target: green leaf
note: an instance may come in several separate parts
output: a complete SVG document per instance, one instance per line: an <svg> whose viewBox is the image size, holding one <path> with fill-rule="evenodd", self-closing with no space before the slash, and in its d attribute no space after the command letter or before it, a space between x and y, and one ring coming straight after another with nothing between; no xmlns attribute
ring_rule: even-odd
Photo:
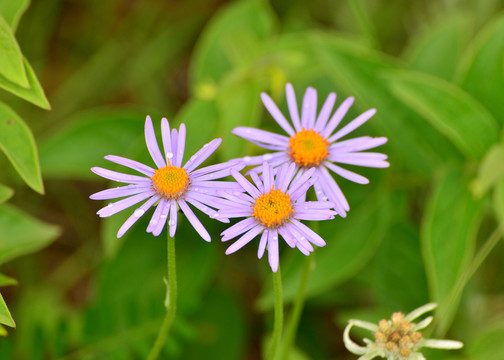
<svg viewBox="0 0 504 360"><path fill-rule="evenodd" d="M434 75L447 80L451 80L454 76L460 58L471 35L471 18L465 13L455 13L455 14L444 16L432 24L428 24L424 25L420 32L409 45L404 55L410 65L416 70Z"/></svg>
<svg viewBox="0 0 504 360"><path fill-rule="evenodd" d="M494 191L493 201L493 205L497 219L501 225L502 226L504 227L504 178L501 178L499 182L497 184Z"/></svg>
<svg viewBox="0 0 504 360"><path fill-rule="evenodd" d="M193 90L205 83L219 83L227 71L231 69L234 58L238 53L232 50L234 45L240 46L240 39L234 35L241 34L249 43L266 38L272 32L274 21L272 12L267 6L265 1L254 0L231 3L215 16L204 31L196 46L190 70L190 80Z"/></svg>
<svg viewBox="0 0 504 360"><path fill-rule="evenodd" d="M312 33L309 37L311 49L317 56L318 60L323 66L323 73L339 88L344 89L345 93L356 97L356 106L361 110L377 107L377 113L368 124L375 128L380 136L386 136L392 140L388 145L394 152L396 164L400 163L412 171L426 175L431 175L435 167L444 163L447 158L458 160L461 156L448 140L432 127L427 125L423 119L393 96L381 76L383 72L399 68L402 66L384 55L359 46L334 36L318 33Z"/></svg>
<svg viewBox="0 0 504 360"><path fill-rule="evenodd" d="M41 166L44 177L57 178L62 179L66 178L89 179L97 180L101 179L89 170L94 166L104 166L111 168L113 164L103 159L107 155L112 154L127 157L133 155L140 154L140 158L133 156L138 161L143 161L147 164L154 164L149 158L144 139L144 126L146 113L138 110L128 109L105 109L87 111L67 120L64 126L40 141L40 152ZM160 129L160 118L153 116L155 128ZM121 167L122 172L126 169Z"/></svg>
<svg viewBox="0 0 504 360"><path fill-rule="evenodd" d="M462 59L460 65L457 78L457 83L487 108L501 124L504 124L504 106L501 95L504 93L504 75L503 68L504 46L504 14L499 14L495 19L487 24L480 32L467 49L466 53Z"/></svg>
<svg viewBox="0 0 504 360"><path fill-rule="evenodd" d="M18 283L19 282L15 279L7 276L3 274L0 274L0 287L5 286L13 285L17 285Z"/></svg>
<svg viewBox="0 0 504 360"><path fill-rule="evenodd" d="M44 192L38 157L36 144L30 129L16 113L5 104L0 103L0 148L5 154L21 177L31 188L40 193Z"/></svg>
<svg viewBox="0 0 504 360"><path fill-rule="evenodd" d="M17 326L16 325L4 300L0 292L0 323L14 328Z"/></svg>
<svg viewBox="0 0 504 360"><path fill-rule="evenodd" d="M12 31L4 18L0 14L0 74L8 80L24 88L28 87L29 85L25 70L23 63L23 56Z"/></svg>
<svg viewBox="0 0 504 360"><path fill-rule="evenodd" d="M361 196L366 199L355 206L346 219L338 218L333 220L320 222L320 228L318 232L327 243L325 247L319 249L311 256L315 256L315 267L311 273L307 286L306 297L310 298L323 293L355 275L370 259L383 239L389 226L390 216L390 205L387 198L383 196L381 191L375 188L374 195L368 191L361 191ZM304 261L304 255L287 247L290 254L286 261L282 261L283 292L284 302L290 302L296 295ZM270 308L273 304L273 295L270 283L266 281L265 292L258 302L259 308L264 309Z"/></svg>
<svg viewBox="0 0 504 360"><path fill-rule="evenodd" d="M483 215L483 202L475 200L469 190L468 180L459 170L449 169L443 175L436 184L433 194L428 201L426 211L422 221L421 236L421 247L427 275L430 297L434 301L440 304L440 311L438 311L438 319L445 331L458 305L459 299L454 299L450 304L444 304L445 299L449 298L458 280L473 257L478 227Z"/></svg>
<svg viewBox="0 0 504 360"><path fill-rule="evenodd" d="M451 140L454 145L470 159L481 159L486 152L498 139L498 124L494 117L476 100L459 88L441 79L422 73L407 71L395 71L386 73L385 77L394 95L413 109L434 127Z"/></svg>
<svg viewBox="0 0 504 360"><path fill-rule="evenodd" d="M476 196L481 197L501 179L504 175L504 144L500 143L493 146L487 153L479 166L477 178L471 183L471 189Z"/></svg>
<svg viewBox="0 0 504 360"><path fill-rule="evenodd" d="M30 0L0 0L0 13L4 18L10 26L14 33L21 17L28 7L30 3Z"/></svg>
<svg viewBox="0 0 504 360"><path fill-rule="evenodd" d="M491 324L484 329L478 329L477 331L473 331L473 336L470 340L470 342L466 344L466 349L465 354L472 360L500 360L504 358L504 344L501 339L504 339L504 322L498 319L495 323Z"/></svg>
<svg viewBox="0 0 504 360"><path fill-rule="evenodd" d="M35 252L43 248L59 236L60 230L58 227L45 223L10 205L4 204L0 206L0 229L2 229L0 236L0 264L4 263L20 256Z"/></svg>
<svg viewBox="0 0 504 360"><path fill-rule="evenodd" d="M12 197L14 193L14 190L2 184L0 184L0 204L6 201Z"/></svg>
<svg viewBox="0 0 504 360"><path fill-rule="evenodd" d="M49 111L51 107L37 78L31 66L25 57L24 59L24 66L28 80L28 88L22 87L10 81L5 77L0 74L0 88L10 92L17 96L38 106Z"/></svg>

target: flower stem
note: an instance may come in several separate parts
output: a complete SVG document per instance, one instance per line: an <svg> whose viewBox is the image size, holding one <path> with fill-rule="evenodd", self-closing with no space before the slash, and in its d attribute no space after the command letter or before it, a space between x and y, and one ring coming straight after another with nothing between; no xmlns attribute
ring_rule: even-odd
<svg viewBox="0 0 504 360"><path fill-rule="evenodd" d="M291 346L294 342L298 327L302 311L304 306L306 286L307 286L308 280L313 264L313 258L314 254L309 255L311 256L306 257L302 272L298 290L296 297L287 325L284 338L282 344L280 355L280 359L284 360L288 360Z"/></svg>
<svg viewBox="0 0 504 360"><path fill-rule="evenodd" d="M157 359L162 349L166 342L166 338L173 322L176 313L177 301L177 287L176 272L175 249L175 237L170 237L168 231L167 249L168 287L167 297L165 301L165 306L167 309L166 315L156 340L148 356L147 360L153 360Z"/></svg>
<svg viewBox="0 0 504 360"><path fill-rule="evenodd" d="M274 325L272 338L271 342L270 349L267 359L270 360L275 360L278 352L278 347L281 337L282 333L283 321L283 307L282 290L282 286L280 268L278 268L277 272L273 272L273 283L275 300L274 311Z"/></svg>

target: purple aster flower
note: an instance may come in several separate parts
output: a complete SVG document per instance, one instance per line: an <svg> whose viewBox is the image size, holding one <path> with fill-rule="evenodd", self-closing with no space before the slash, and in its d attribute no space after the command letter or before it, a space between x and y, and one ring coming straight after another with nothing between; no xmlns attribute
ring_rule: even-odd
<svg viewBox="0 0 504 360"><path fill-rule="evenodd" d="M267 246L270 266L275 273L278 269L279 260L278 247L278 236L280 235L290 247L299 249L303 254L307 255L314 250L312 244L320 247L325 246L325 241L317 234L298 220L332 220L337 213L331 209L335 205L327 201L312 201L306 202L302 200L303 196L316 180L312 176L316 169L308 170L293 180L297 165L293 163L281 165L275 175L272 167L265 162L262 166L263 177L262 181L256 173L250 173L255 186L236 170L231 169L231 174L244 190L240 191L227 190L219 192L222 198L215 201L216 205L220 210L211 217L216 218L230 218L247 217L221 233L223 242L241 236L227 249L226 254L230 254L238 250L261 233L258 255L261 259Z"/></svg>
<svg viewBox="0 0 504 360"><path fill-rule="evenodd" d="M152 168L139 162L118 156L112 155L105 156L106 160L125 166L142 174L142 176L125 174L98 167L90 169L95 173L107 179L130 185L104 190L89 196L93 200L123 199L109 204L96 213L101 217L106 217L110 216L146 200L142 205L136 208L131 216L126 220L117 233L118 239L151 207L157 203L155 211L147 228L147 232L157 236L161 233L169 216L169 230L171 238L175 235L177 224L177 216L179 207L192 225L204 240L211 241L210 235L188 205L192 205L207 215L212 215L216 211L208 206L215 207L214 203L218 189L242 190L240 186L234 182L218 181L213 180L229 176L231 168L243 169L244 165L241 161L232 161L194 170L217 150L222 140L218 138L205 145L182 166L185 147L186 133L185 125L181 124L179 130L174 129L170 130L168 120L164 117L161 123L162 141L165 152L164 156L160 151L150 116L147 116L145 124L145 137L148 150L157 168ZM230 222L227 218L223 217L219 221Z"/></svg>
<svg viewBox="0 0 504 360"><path fill-rule="evenodd" d="M310 87L305 91L300 119L295 94L291 84L286 84L287 103L294 129L269 96L265 92L261 94L262 101L272 116L288 136L281 135L258 129L246 127L238 127L234 129L233 133L249 141L266 149L276 151L262 156L248 157L243 158L247 165L258 165L267 160L275 168L284 163L294 163L299 170L298 177L314 166L315 174L319 180L314 186L318 200L331 200L335 205L334 209L344 218L349 210L349 205L339 186L333 178L330 171L340 176L356 183L365 184L370 183L368 179L360 175L336 165L335 163L358 166L382 168L389 166L386 154L365 151L387 143L387 138L383 137L374 138L365 136L344 140L340 140L367 121L376 113L375 109L368 110L337 131L334 132L353 103L353 97L347 98L330 117L336 98L336 93L330 93L317 117L317 93L315 89ZM251 169L251 172L260 173L262 167Z"/></svg>

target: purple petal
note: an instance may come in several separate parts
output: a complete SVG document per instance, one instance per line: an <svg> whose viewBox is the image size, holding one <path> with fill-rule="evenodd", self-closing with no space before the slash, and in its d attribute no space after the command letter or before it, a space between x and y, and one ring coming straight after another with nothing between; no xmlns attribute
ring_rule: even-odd
<svg viewBox="0 0 504 360"><path fill-rule="evenodd" d="M334 93L330 93L327 98L320 112L315 125L314 130L318 132L322 131L326 125L336 100L336 94Z"/></svg>
<svg viewBox="0 0 504 360"><path fill-rule="evenodd" d="M284 151L281 152L271 153L270 153L258 156L250 157L251 156L246 156L242 159L245 163L246 165L250 166L262 164L265 161L269 162L271 165L271 161L279 158L283 158L288 154Z"/></svg>
<svg viewBox="0 0 504 360"><path fill-rule="evenodd" d="M99 167L94 167L90 169L96 174L107 179L112 180L118 182L126 183L147 184L152 184L151 178L134 175L125 174L106 169Z"/></svg>
<svg viewBox="0 0 504 360"><path fill-rule="evenodd" d="M171 140L171 132L168 120L166 118L162 118L161 127L162 136L162 140L164 151L165 158L167 163L173 158L174 149L172 149Z"/></svg>
<svg viewBox="0 0 504 360"><path fill-rule="evenodd" d="M322 247L326 245L326 243L317 233L312 230L307 226L297 220L293 219L291 219L292 224L301 232L305 234L308 237L309 241L316 245L320 247Z"/></svg>
<svg viewBox="0 0 504 360"><path fill-rule="evenodd" d="M296 211L316 210L321 209L327 210L333 208L334 206L335 205L331 202L327 201L310 201L306 202L297 202L295 207Z"/></svg>
<svg viewBox="0 0 504 360"><path fill-rule="evenodd" d="M130 168L146 175L150 177L154 176L155 170L148 166L136 161L122 157L113 155L106 155L105 159L110 161Z"/></svg>
<svg viewBox="0 0 504 360"><path fill-rule="evenodd" d="M161 198L159 202L149 223L146 230L149 234L150 233L157 227L159 220L160 222L160 217L162 213L163 207L166 203L166 199L162 197Z"/></svg>
<svg viewBox="0 0 504 360"><path fill-rule="evenodd" d="M328 213L318 212L305 212L297 211L294 216L294 218L299 220L316 221L332 220L335 216L334 215L338 214L334 211L328 211Z"/></svg>
<svg viewBox="0 0 504 360"><path fill-rule="evenodd" d="M267 131L255 128L247 127L237 127L232 130L232 133L245 139L251 141L255 141L260 147L262 144L269 145L275 145L283 147L287 147L289 144L289 138L283 135L281 135Z"/></svg>
<svg viewBox="0 0 504 360"><path fill-rule="evenodd" d="M104 200L118 198L133 195L150 190L152 185L148 184L146 185L130 185L104 190L91 195L89 199L98 200Z"/></svg>
<svg viewBox="0 0 504 360"><path fill-rule="evenodd" d="M243 235L226 250L225 254L228 255L235 252L244 246L256 237L264 228L262 225L257 225L251 229Z"/></svg>
<svg viewBox="0 0 504 360"><path fill-rule="evenodd" d="M163 198L162 199L158 205L159 206L157 207L162 206L161 211L157 225L153 225L153 227L152 234L155 236L159 236L161 233L167 221L171 207L171 204L176 201L172 200L168 201ZM162 201L165 200L164 202Z"/></svg>
<svg viewBox="0 0 504 360"><path fill-rule="evenodd" d="M380 146L386 143L388 139L384 137L373 138L368 136L364 136L330 144L329 153L336 151L343 152L356 152L360 151L367 150Z"/></svg>
<svg viewBox="0 0 504 360"><path fill-rule="evenodd" d="M242 175L238 172L233 169L232 171L231 169L231 174L235 179L243 188L245 191L249 193L252 197L257 198L261 195L260 194L258 190Z"/></svg>
<svg viewBox="0 0 504 360"><path fill-rule="evenodd" d="M129 230L134 223L157 201L162 197L160 195L156 195L147 200L147 201L134 211L134 212L123 224L120 228L117 234L117 238L118 238L122 237L127 230Z"/></svg>
<svg viewBox="0 0 504 360"><path fill-rule="evenodd" d="M203 162L214 153L221 143L223 139L217 138L208 143L204 145L199 151L188 160L184 166L184 169L189 173L190 173Z"/></svg>
<svg viewBox="0 0 504 360"><path fill-rule="evenodd" d="M210 242L211 238L208 232L203 225L190 208L184 200L180 199L179 198L178 203L178 204L185 215L194 228L198 233L205 241Z"/></svg>
<svg viewBox="0 0 504 360"><path fill-rule="evenodd" d="M290 162L292 161L286 152L285 154L284 152L284 156L280 156L275 159L270 161L268 160L267 160L269 165L273 168L276 168L277 166L282 164L286 162ZM257 173L261 173L262 171L262 166L260 166L249 170L247 174L249 174L253 172Z"/></svg>
<svg viewBox="0 0 504 360"><path fill-rule="evenodd" d="M362 125L363 124L367 121L376 113L376 109L370 109L360 115L349 123L328 139L328 142L331 143L337 140L338 139L343 137Z"/></svg>
<svg viewBox="0 0 504 360"><path fill-rule="evenodd" d="M289 247L294 248L296 244L296 242L294 236L288 231L287 227L283 226L282 226L278 228L278 230L280 234L285 241Z"/></svg>
<svg viewBox="0 0 504 360"><path fill-rule="evenodd" d="M240 217L248 217L252 216L252 211L249 209L222 209L212 215L211 218L215 219L219 217L223 217L228 219Z"/></svg>
<svg viewBox="0 0 504 360"><path fill-rule="evenodd" d="M100 217L108 217L119 212L144 200L156 194L153 190L151 190L117 201L118 202L108 204L107 206L99 210L97 213Z"/></svg>
<svg viewBox="0 0 504 360"><path fill-rule="evenodd" d="M316 168L311 168L308 170L303 172L301 176L293 181L290 186L288 190L289 194L294 192L299 188L302 186L312 177L316 170Z"/></svg>
<svg viewBox="0 0 504 360"><path fill-rule="evenodd" d="M251 173L250 174L251 178L253 181L255 185L261 193L265 192L265 188L264 185L257 174L253 172Z"/></svg>
<svg viewBox="0 0 504 360"><path fill-rule="evenodd" d="M173 151L173 156L171 159L170 163L174 166L177 162L177 158L178 142L178 138L179 136L178 132L174 127L172 130L171 142Z"/></svg>
<svg viewBox="0 0 504 360"><path fill-rule="evenodd" d="M218 189L235 190L239 190L237 191L243 190L241 186L235 182L227 181L200 181L199 179L195 179L192 184L195 187L205 187L216 190Z"/></svg>
<svg viewBox="0 0 504 360"><path fill-rule="evenodd" d="M170 237L174 237L176 232L177 226L177 218L178 214L177 201L176 202L175 200L171 202L170 211L169 229Z"/></svg>
<svg viewBox="0 0 504 360"><path fill-rule="evenodd" d="M240 221L227 229L221 233L222 239L222 241L227 241L236 237L251 229L253 227L257 225L256 219L252 218L247 218L245 219Z"/></svg>
<svg viewBox="0 0 504 360"><path fill-rule="evenodd" d="M264 164L263 162L263 177L265 192L269 192L274 184L273 181L273 177L271 165L270 167L269 164L265 162Z"/></svg>
<svg viewBox="0 0 504 360"><path fill-rule="evenodd" d="M356 183L363 184L368 184L369 180L363 176L362 176L351 171L347 170L329 162L325 161L323 166L325 166L337 174L343 177L344 178Z"/></svg>
<svg viewBox="0 0 504 360"><path fill-rule="evenodd" d="M291 136L292 136L296 133L294 131L284 116L270 97L265 93L261 93L261 98L265 106L277 123Z"/></svg>
<svg viewBox="0 0 504 360"><path fill-rule="evenodd" d="M167 165L160 151L157 141L152 122L150 116L147 116L145 124L145 138L147 147L149 152L157 167L161 168Z"/></svg>
<svg viewBox="0 0 504 360"><path fill-rule="evenodd" d="M323 167L319 167L319 182L324 192L329 199L336 204L335 209L341 217L346 217L346 213L349 209L348 203L344 195L339 187L328 171Z"/></svg>
<svg viewBox="0 0 504 360"><path fill-rule="evenodd" d="M268 258L270 266L273 272L277 272L279 265L278 239L278 233L276 229L273 229L269 231L268 240Z"/></svg>
<svg viewBox="0 0 504 360"><path fill-rule="evenodd" d="M269 231L268 230L264 230L264 232L262 233L258 249L258 258L260 259L263 257L266 247L267 244Z"/></svg>
<svg viewBox="0 0 504 360"><path fill-rule="evenodd" d="M205 214L210 217L214 214L215 214L215 210L200 202L192 198L186 198L186 202L192 205ZM229 219L223 218L216 218L216 220L225 223L230 223Z"/></svg>
<svg viewBox="0 0 504 360"><path fill-rule="evenodd" d="M186 128L184 123L182 123L179 128L178 140L177 147L176 161L175 166L180 167L182 166L183 159L185 147L186 133Z"/></svg>
<svg viewBox="0 0 504 360"><path fill-rule="evenodd" d="M300 121L296 97L293 87L290 83L286 83L286 94L287 102L292 122L293 122L296 131L301 131L302 129Z"/></svg>
<svg viewBox="0 0 504 360"><path fill-rule="evenodd" d="M279 189L283 192L285 193L289 185L292 180L297 167L297 165L293 162L289 164L288 163L288 167L285 173L286 174L282 174L282 178L279 184Z"/></svg>
<svg viewBox="0 0 504 360"><path fill-rule="evenodd" d="M303 100L302 113L301 120L302 126L306 129L312 129L314 126L316 116L317 106L317 93L315 89L311 87L308 87L305 93Z"/></svg>
<svg viewBox="0 0 504 360"><path fill-rule="evenodd" d="M339 124L343 118L346 114L353 103L354 99L353 97L348 97L350 98L345 99L341 105L338 108L325 128L321 133L321 134L324 138L328 138L330 135Z"/></svg>
<svg viewBox="0 0 504 360"><path fill-rule="evenodd" d="M300 199L299 201L304 202L306 197L306 194L308 190L313 184L316 180L316 178L312 178L310 181L304 182L301 186L297 187L295 191L289 191L289 195L292 201L294 202Z"/></svg>
<svg viewBox="0 0 504 360"><path fill-rule="evenodd" d="M208 166L203 168L198 169L191 173L191 178L195 179L201 176L211 173L216 173L222 171L228 171L228 175L230 175L230 169L233 168L237 171L241 170L247 165L240 159L236 159L226 162Z"/></svg>
<svg viewBox="0 0 504 360"><path fill-rule="evenodd" d="M329 160L334 162L366 167L384 168L389 167L389 163L384 159L387 159L387 155L378 153L365 153L353 153L335 154L329 156Z"/></svg>

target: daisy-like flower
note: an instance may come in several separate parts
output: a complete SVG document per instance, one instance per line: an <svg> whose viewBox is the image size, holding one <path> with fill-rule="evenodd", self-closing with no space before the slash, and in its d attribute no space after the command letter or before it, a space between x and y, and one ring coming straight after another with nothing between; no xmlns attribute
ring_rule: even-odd
<svg viewBox="0 0 504 360"><path fill-rule="evenodd" d="M442 349L459 349L463 347L463 343L458 341L450 340L424 339L420 331L428 326L432 321L434 317L430 316L417 323L413 323L414 320L437 307L436 303L429 303L414 310L406 316L400 312L393 313L390 320L383 319L377 324L359 320L350 320L344 331L344 344L349 351L357 355L361 355L357 360L368 360L377 357L381 357L390 360L425 360L425 357L418 351L423 347ZM350 331L353 326L360 327L369 330L374 333L374 341L364 338L365 347L358 345L350 339Z"/></svg>
<svg viewBox="0 0 504 360"><path fill-rule="evenodd" d="M278 240L279 234L291 248L297 247L303 254L308 255L314 250L312 244L320 247L325 246L325 241L317 234L298 220L332 220L337 213L330 209L335 205L327 201L314 201L306 202L300 199L313 184L316 179L311 177L316 169L308 170L301 176L293 180L296 169L295 164L285 164L280 167L275 176L272 167L265 162L262 166L263 180L255 173L250 173L255 186L236 170L231 168L231 174L243 189L242 191L219 191L222 199L218 199L214 202L220 210L211 217L218 218L230 218L247 217L221 233L222 241L227 241L240 236L226 251L227 256L243 247L257 236L261 234L258 253L258 258L262 258L267 246L270 267L273 271L277 272L279 263Z"/></svg>
<svg viewBox="0 0 504 360"><path fill-rule="evenodd" d="M213 202L219 189L241 190L240 186L234 182L218 181L213 180L229 176L231 168L243 169L243 162L234 161L210 166L194 170L201 164L217 149L221 142L220 138L216 139L205 145L182 166L186 137L186 129L184 124L180 125L179 131L170 128L168 120L164 117L161 123L162 141L165 152L162 154L158 145L151 118L147 116L145 124L145 137L148 150L157 168L151 167L133 160L113 155L104 156L106 160L131 168L144 176L125 174L98 167L90 169L95 173L107 179L130 185L104 190L89 196L95 200L104 200L120 198L126 198L109 204L96 213L101 217L108 217L145 200L122 225L117 234L119 239L148 209L157 203L155 211L147 228L147 232L157 236L161 233L169 216L169 233L172 238L176 233L178 208L180 208L194 228L204 240L211 241L210 235L188 205L190 204L209 216L215 213ZM224 217L220 217L221 222L230 222Z"/></svg>
<svg viewBox="0 0 504 360"><path fill-rule="evenodd" d="M305 93L302 106L301 119L299 115L295 94L291 84L286 84L286 91L287 102L293 127L267 94L261 93L263 103L277 123L286 132L288 136L281 135L258 129L246 127L237 127L231 132L261 147L275 152L259 156L243 158L247 165L258 165L267 160L274 168L285 163L293 163L300 169L299 176L312 167L316 168L315 174L320 179L314 186L318 200L328 199L335 204L335 209L341 217L345 217L350 206L340 188L330 173L331 171L342 177L354 182L362 184L370 183L368 179L360 175L336 165L335 163L352 165L357 166L381 168L388 167L387 155L373 152L362 152L387 143L387 138L383 137L373 138L368 136L364 136L346 140L340 140L345 136L363 124L375 114L375 109L368 110L337 131L334 132L353 103L353 97L347 98L330 117L336 98L336 93L330 93L317 117L317 91L309 86ZM250 171L260 173L261 166Z"/></svg>

